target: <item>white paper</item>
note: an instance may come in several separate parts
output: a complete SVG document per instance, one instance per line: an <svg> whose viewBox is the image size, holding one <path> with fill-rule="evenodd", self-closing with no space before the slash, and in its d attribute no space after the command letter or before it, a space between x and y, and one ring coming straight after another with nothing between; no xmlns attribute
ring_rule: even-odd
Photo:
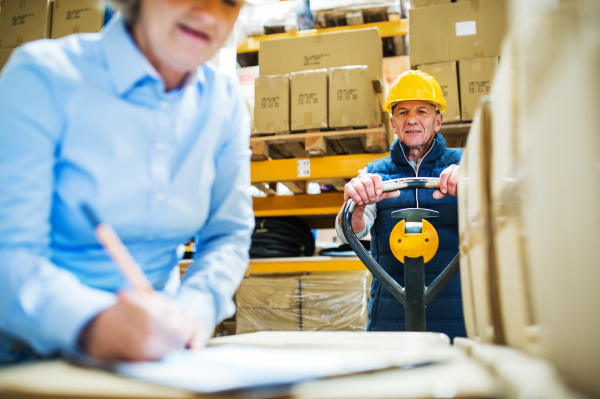
<svg viewBox="0 0 600 399"><path fill-rule="evenodd" d="M275 349L245 346L224 345L193 351L179 351L168 355L161 361L154 362L120 363L113 370L121 375L165 385L173 386L197 392L208 393L238 389L296 383L306 380L388 368L396 366L384 357L362 352L335 351L325 350Z"/></svg>
<svg viewBox="0 0 600 399"><path fill-rule="evenodd" d="M456 22L455 26L456 32L456 36L461 36L476 35L476 21L472 21Z"/></svg>

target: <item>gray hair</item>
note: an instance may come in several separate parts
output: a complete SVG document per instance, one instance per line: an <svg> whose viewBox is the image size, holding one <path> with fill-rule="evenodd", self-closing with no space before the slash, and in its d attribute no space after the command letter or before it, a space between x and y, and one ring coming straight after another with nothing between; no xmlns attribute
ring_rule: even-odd
<svg viewBox="0 0 600 399"><path fill-rule="evenodd" d="M141 0L108 0L109 4L115 9L121 13L125 21L128 25L132 25L137 19L139 15L140 6Z"/></svg>

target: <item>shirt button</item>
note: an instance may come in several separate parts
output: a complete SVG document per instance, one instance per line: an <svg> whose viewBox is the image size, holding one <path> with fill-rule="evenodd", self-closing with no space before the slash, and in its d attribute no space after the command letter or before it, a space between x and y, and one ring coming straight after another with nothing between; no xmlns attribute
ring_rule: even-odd
<svg viewBox="0 0 600 399"><path fill-rule="evenodd" d="M164 201L165 197L166 196L162 193L157 193L155 196L156 201L160 202Z"/></svg>
<svg viewBox="0 0 600 399"><path fill-rule="evenodd" d="M165 149L165 145L162 143L157 143L155 146L156 150L159 151L163 151Z"/></svg>
<svg viewBox="0 0 600 399"><path fill-rule="evenodd" d="M164 109L165 109L169 108L169 102L165 100L161 100L159 103L159 106Z"/></svg>

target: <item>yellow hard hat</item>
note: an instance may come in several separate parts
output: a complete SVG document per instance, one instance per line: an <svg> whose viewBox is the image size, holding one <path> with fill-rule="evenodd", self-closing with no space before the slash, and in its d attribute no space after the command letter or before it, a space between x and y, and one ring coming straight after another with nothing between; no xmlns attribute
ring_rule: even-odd
<svg viewBox="0 0 600 399"><path fill-rule="evenodd" d="M447 109L447 105L442 93L441 87L434 77L418 70L410 70L402 73L394 82L388 94L387 100L384 105L384 110L392 115L392 108L396 103L404 101L425 101L436 105L440 113L444 113Z"/></svg>

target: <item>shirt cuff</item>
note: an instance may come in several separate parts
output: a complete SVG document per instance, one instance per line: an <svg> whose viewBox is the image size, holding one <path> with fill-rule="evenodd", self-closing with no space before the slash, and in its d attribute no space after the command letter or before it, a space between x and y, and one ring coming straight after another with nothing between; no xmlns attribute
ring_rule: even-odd
<svg viewBox="0 0 600 399"><path fill-rule="evenodd" d="M47 336L55 343L57 347L68 353L82 353L82 349L78 344L78 339L82 329L95 317L104 310L114 305L117 300L115 294L109 292L87 288L78 291L70 295L61 296L58 300L52 303L42 328Z"/></svg>
<svg viewBox="0 0 600 399"><path fill-rule="evenodd" d="M338 218L336 217L335 227L336 231L336 233L340 239L340 240L346 244L348 244L348 243L343 234L343 230L339 222L338 223ZM367 225L368 220L366 216L367 215L364 215L365 221L365 227L361 232L354 234L356 235L358 239L362 239L368 235L368 230Z"/></svg>

